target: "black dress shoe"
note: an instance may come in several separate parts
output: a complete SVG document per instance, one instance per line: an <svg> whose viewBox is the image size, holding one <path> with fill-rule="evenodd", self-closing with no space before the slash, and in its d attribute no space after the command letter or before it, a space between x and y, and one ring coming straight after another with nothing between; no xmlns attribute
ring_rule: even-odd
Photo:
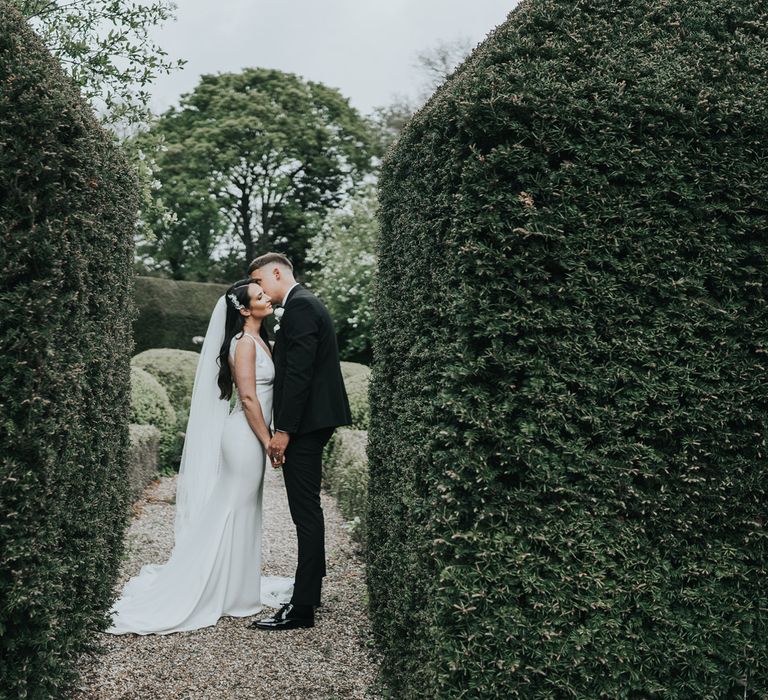
<svg viewBox="0 0 768 700"><path fill-rule="evenodd" d="M253 622L248 627L252 629L271 630L285 630L301 628L309 628L314 626L314 612L312 606L296 606L289 603L284 605L274 616Z"/></svg>

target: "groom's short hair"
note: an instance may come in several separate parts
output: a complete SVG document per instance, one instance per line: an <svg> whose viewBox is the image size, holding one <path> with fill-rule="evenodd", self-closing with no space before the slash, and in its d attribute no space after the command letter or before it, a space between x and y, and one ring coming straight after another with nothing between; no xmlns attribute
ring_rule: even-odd
<svg viewBox="0 0 768 700"><path fill-rule="evenodd" d="M293 266L289 259L285 255L274 252L269 252L254 259L250 264L248 270L248 274L267 265L277 263L284 265L293 271Z"/></svg>

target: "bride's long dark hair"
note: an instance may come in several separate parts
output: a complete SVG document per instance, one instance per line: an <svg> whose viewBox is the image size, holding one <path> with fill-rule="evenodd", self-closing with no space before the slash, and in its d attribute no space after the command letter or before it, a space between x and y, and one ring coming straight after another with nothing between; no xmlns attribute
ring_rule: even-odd
<svg viewBox="0 0 768 700"><path fill-rule="evenodd" d="M227 400L231 398L233 390L233 379L231 369L228 361L230 345L232 338L241 333L244 327L245 318L236 307L230 295L234 295L240 304L248 308L250 304L248 285L254 283L253 279L247 278L233 284L225 293L226 309L225 334L218 358L219 370L217 382L221 392L220 398ZM260 336L268 348L270 339L266 327L266 323L262 323L260 329Z"/></svg>

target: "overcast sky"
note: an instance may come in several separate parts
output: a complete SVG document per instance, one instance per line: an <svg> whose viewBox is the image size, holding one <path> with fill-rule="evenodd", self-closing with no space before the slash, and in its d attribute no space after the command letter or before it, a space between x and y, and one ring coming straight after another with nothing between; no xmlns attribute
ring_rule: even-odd
<svg viewBox="0 0 768 700"><path fill-rule="evenodd" d="M495 26L503 22L518 0L178 0L177 19L156 32L157 43L173 57L189 61L183 70L158 78L152 90L152 107L157 113L176 103L180 95L193 89L201 74L240 70L246 67L268 67L296 73L306 78L336 87L363 113L369 113L374 107L387 104L396 93L416 97L425 78L414 65L418 53L443 41L468 38L473 46L482 41Z"/></svg>

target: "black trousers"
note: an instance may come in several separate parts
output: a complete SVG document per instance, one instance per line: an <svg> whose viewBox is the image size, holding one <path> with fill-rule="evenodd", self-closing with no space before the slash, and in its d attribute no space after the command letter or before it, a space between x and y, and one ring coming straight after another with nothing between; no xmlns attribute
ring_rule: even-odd
<svg viewBox="0 0 768 700"><path fill-rule="evenodd" d="M291 516L296 527L298 543L298 558L293 595L290 602L295 605L319 605L322 579L326 574L324 520L320 499L322 458L323 449L333 434L335 428L325 428L300 435L291 435L285 454L285 461L282 468Z"/></svg>

